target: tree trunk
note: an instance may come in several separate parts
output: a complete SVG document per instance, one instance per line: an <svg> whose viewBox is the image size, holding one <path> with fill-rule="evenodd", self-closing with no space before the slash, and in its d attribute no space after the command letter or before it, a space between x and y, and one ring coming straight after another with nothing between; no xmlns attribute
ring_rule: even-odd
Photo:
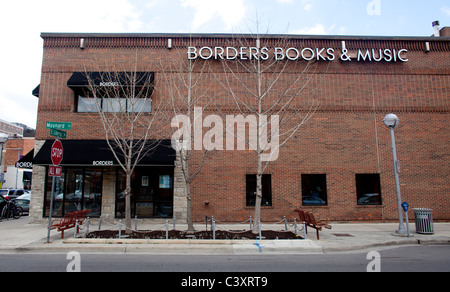
<svg viewBox="0 0 450 292"><path fill-rule="evenodd" d="M131 171L126 173L126 180L125 199L125 218L126 232L127 234L131 233L131 174L132 176Z"/></svg>
<svg viewBox="0 0 450 292"><path fill-rule="evenodd" d="M256 192L255 205L254 218L254 222L252 232L254 234L258 234L259 230L258 231L261 214L262 190L262 167L261 154L259 150L258 151L258 169L256 177Z"/></svg>
<svg viewBox="0 0 450 292"><path fill-rule="evenodd" d="M190 183L186 183L187 197L187 218L188 232L193 232L196 230L194 230L192 214L192 202L190 188Z"/></svg>

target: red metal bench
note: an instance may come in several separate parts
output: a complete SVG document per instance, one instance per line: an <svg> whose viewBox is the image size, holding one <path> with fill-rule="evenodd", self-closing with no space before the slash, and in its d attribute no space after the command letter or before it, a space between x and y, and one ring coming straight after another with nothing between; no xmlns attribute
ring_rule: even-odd
<svg viewBox="0 0 450 292"><path fill-rule="evenodd" d="M57 231L62 232L61 235L62 240L64 237L64 231L68 229L73 228L77 225L76 223L78 220L77 233L79 232L79 226L82 225L85 220L87 216L87 214L91 212L91 210L80 210L82 211L78 211L66 213L64 217L60 219L56 219L52 221L50 230L51 229L57 229Z"/></svg>
<svg viewBox="0 0 450 292"><path fill-rule="evenodd" d="M319 240L319 231L321 231L323 227L324 228L328 229L332 229L332 227L322 220L316 220L314 216L311 212L295 209L294 212L297 212L299 216L300 221L304 222L305 224L305 231L307 234L307 228L308 226L312 228L316 229L317 240Z"/></svg>

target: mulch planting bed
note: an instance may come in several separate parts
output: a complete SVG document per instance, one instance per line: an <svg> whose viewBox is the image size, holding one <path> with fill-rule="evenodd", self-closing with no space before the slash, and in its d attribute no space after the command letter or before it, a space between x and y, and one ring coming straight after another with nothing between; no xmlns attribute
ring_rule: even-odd
<svg viewBox="0 0 450 292"><path fill-rule="evenodd" d="M192 234L188 234L184 231L170 230L168 233L168 239L213 239L213 231L197 231ZM215 234L215 238L228 240L239 239L257 239L258 234L254 234L250 231L228 231L218 230ZM127 234L123 230L120 238L141 239L166 239L166 231L158 230L160 231L141 231L135 232L134 230L131 234ZM267 230L269 231L260 231L263 239L273 240L276 239L304 239L292 232L274 231ZM86 237L89 238L119 238L119 231L104 230L102 231L94 231L89 233Z"/></svg>

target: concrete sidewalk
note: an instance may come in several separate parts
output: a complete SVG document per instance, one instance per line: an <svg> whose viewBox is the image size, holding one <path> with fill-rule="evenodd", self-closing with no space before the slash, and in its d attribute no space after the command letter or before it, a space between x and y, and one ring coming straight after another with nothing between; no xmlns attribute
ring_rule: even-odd
<svg viewBox="0 0 450 292"><path fill-rule="evenodd" d="M430 235L416 234L414 223L410 223L411 237L395 235L395 231L398 227L398 223L373 223L343 224L331 223L332 230L326 229L320 232L320 240L316 240L316 233L314 229L308 228L307 239L301 240L244 240L169 240L97 239L73 238L74 229L66 231L64 240L60 238L61 234L55 230L51 231L50 243L47 243L47 224L28 224L28 216L15 220L3 220L0 224L0 253L14 253L18 252L41 253L53 253L73 251L88 253L120 253L197 254L244 254L271 253L290 253L299 254L341 252L365 250L374 250L409 244L450 244L450 223L434 223L434 234ZM161 224L147 224L138 228L144 230L150 230L161 229ZM267 223L262 229L284 230L284 224L271 225ZM205 230L205 224L196 225L196 230ZM176 225L177 229L183 230L184 225ZM248 229L247 225L242 225L242 229ZM225 229L228 225L222 225L221 228ZM298 231L299 235L303 235L303 231ZM84 229L80 235L84 237ZM235 230L236 225L232 225Z"/></svg>

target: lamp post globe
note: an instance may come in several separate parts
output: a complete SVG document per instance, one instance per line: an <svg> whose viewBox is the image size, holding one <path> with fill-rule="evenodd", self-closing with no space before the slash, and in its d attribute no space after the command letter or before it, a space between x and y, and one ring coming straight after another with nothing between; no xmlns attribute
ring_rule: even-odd
<svg viewBox="0 0 450 292"><path fill-rule="evenodd" d="M387 114L383 120L385 126L391 129L396 128L399 124L399 119L396 115L391 113L392 114Z"/></svg>

